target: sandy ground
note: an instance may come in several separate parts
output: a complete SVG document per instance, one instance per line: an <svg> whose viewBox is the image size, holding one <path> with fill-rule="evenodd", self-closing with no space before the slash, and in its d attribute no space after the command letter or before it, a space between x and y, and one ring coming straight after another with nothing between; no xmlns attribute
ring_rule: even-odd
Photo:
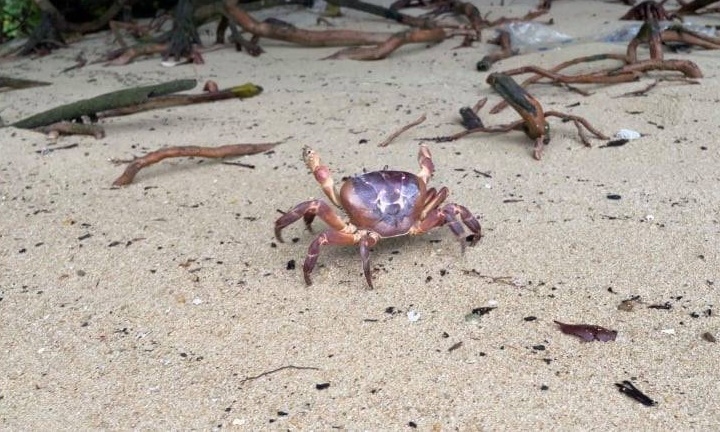
<svg viewBox="0 0 720 432"><path fill-rule="evenodd" d="M287 244L275 241L272 224L282 210L322 193L300 159L302 145L314 146L337 178L387 167L417 171L418 138L459 131L457 110L484 96L498 100L474 65L492 47L484 43L456 51L457 39L432 47L410 46L379 62L320 61L336 49L311 49L265 40L265 55L255 58L226 49L205 54L206 65L163 68L156 57L121 67L94 65L62 74L81 50L92 60L105 52L107 34L98 34L46 57L3 63L2 74L52 81L52 87L0 93L3 120L12 122L47 108L122 88L182 78L215 79L222 88L250 81L265 87L264 94L252 99L162 110L103 121L107 138L63 137L56 143L38 133L10 128L0 129L0 429L8 430L146 429L437 430L709 430L720 425L718 346L701 338L704 332L720 337L717 311L720 259L720 146L717 142L720 56L703 50L668 56L694 60L706 75L699 85L662 84L646 97L617 98L652 81L596 88L588 98L548 85L532 90L547 108L583 116L608 135L627 127L646 135L621 147L581 146L573 126L552 119L553 139L541 162L532 160L530 142L520 133L477 135L447 144L430 144L437 170L432 183L450 187L450 200L467 206L483 224L483 241L463 254L448 229L381 242L372 252L375 290L366 287L356 247L323 248L311 287L304 285L301 264L312 237L299 223L286 229ZM530 64L550 66L582 54L625 51L622 45L588 42L593 34L614 26L627 7L598 1L556 1L551 12L557 29L583 42L504 60L495 71ZM213 145L286 140L272 152L239 159L253 168L187 159L172 159L142 171L130 187L110 187L123 168L109 162L171 145ZM559 331L553 320L600 325L618 330L617 341L587 343ZM349 11L337 26L391 30L396 25ZM649 408L620 393L615 384L629 379L658 404ZM272 15L315 29L313 13L288 8ZM383 149L375 145L425 112L427 120ZM509 16L521 16L536 3L527 1L481 10ZM484 117L491 125L515 120L514 111ZM467 319L473 308L497 306L479 319ZM618 310L621 300L640 298L632 311ZM75 143L75 149L42 151Z"/></svg>

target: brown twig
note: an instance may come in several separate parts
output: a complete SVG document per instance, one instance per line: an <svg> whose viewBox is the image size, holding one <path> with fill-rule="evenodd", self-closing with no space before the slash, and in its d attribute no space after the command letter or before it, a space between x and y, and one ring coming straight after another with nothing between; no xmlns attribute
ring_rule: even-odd
<svg viewBox="0 0 720 432"><path fill-rule="evenodd" d="M694 0L684 4L675 12L677 15L700 14L716 10L716 8L706 8L710 5L719 1L717 0Z"/></svg>
<svg viewBox="0 0 720 432"><path fill-rule="evenodd" d="M76 56L75 61L77 63L62 70L61 69L61 73L66 73L70 71L84 67L87 63L87 59L85 57L83 52L81 52Z"/></svg>
<svg viewBox="0 0 720 432"><path fill-rule="evenodd" d="M655 80L644 88L639 90L624 93L620 95L616 96L616 98L625 97L637 97L646 96L648 92L657 86L660 82L665 81L680 81L687 84L691 84L696 85L701 83L695 80L692 80L682 77L673 78L669 77L664 78L660 78Z"/></svg>
<svg viewBox="0 0 720 432"><path fill-rule="evenodd" d="M38 86L47 86L53 83L39 81L22 79L0 76L0 92L22 89L30 88Z"/></svg>
<svg viewBox="0 0 720 432"><path fill-rule="evenodd" d="M648 19L654 19L660 21L671 21L676 15L666 11L662 3L658 3L652 0L648 0L637 4L630 8L626 14L619 18L621 20L625 20L644 21Z"/></svg>
<svg viewBox="0 0 720 432"><path fill-rule="evenodd" d="M483 57L476 65L476 69L479 71L488 71L495 62L512 56L517 54L517 50L512 50L510 33L505 30L499 30L497 38L488 42L499 45L500 50L494 52Z"/></svg>
<svg viewBox="0 0 720 432"><path fill-rule="evenodd" d="M242 144L226 145L217 147L185 146L168 147L147 154L141 157L134 159L126 168L122 175L113 182L112 186L124 186L131 183L138 172L143 168L161 161L166 158L187 157L223 158L254 154L263 152L271 149L281 143L276 142L272 143L252 144Z"/></svg>
<svg viewBox="0 0 720 432"><path fill-rule="evenodd" d="M326 58L332 59L377 60L385 58L401 46L412 43L436 43L456 35L466 35L474 32L469 29L447 29L438 27L428 28L418 28L395 33L377 32L367 32L348 30L308 30L285 25L272 21L259 22L238 6L237 0L223 0L229 17L245 30L251 33L256 37L260 37L281 40L306 46L346 46L351 47L342 50ZM371 47L363 47L363 45L375 45Z"/></svg>
<svg viewBox="0 0 720 432"><path fill-rule="evenodd" d="M400 135L410 129L420 124L426 120L426 115L424 114L419 117L419 118L412 122L404 126L390 135L389 137L378 145L378 147L385 147L388 145Z"/></svg>
<svg viewBox="0 0 720 432"><path fill-rule="evenodd" d="M229 17L245 30L256 36L266 38L275 39L307 46L345 46L375 44L384 42L394 34L385 32L366 32L347 30L322 30L316 31L284 26L271 22L259 22L238 6L238 0L223 0Z"/></svg>
<svg viewBox="0 0 720 432"><path fill-rule="evenodd" d="M158 54L162 53L166 50L168 45L164 43L149 43L145 44L140 44L132 47L119 49L112 52L107 55L107 65L111 65L115 66L128 64L138 57Z"/></svg>
<svg viewBox="0 0 720 432"><path fill-rule="evenodd" d="M384 59L397 49L406 44L415 43L437 43L442 41L451 36L451 32L442 28L433 28L431 29L413 29L397 33L393 35L386 40L372 47L350 47L339 51L332 55L325 58L327 59L376 60Z"/></svg>
<svg viewBox="0 0 720 432"><path fill-rule="evenodd" d="M272 370L266 371L254 376L247 377L240 381L240 384L250 381L285 370L289 369L298 370L321 370L316 367L299 366L291 365L286 365L288 366L283 366Z"/></svg>

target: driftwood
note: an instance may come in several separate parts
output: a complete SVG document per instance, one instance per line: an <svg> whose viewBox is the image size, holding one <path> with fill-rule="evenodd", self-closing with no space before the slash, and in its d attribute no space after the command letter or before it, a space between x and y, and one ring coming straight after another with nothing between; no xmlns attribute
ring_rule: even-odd
<svg viewBox="0 0 720 432"><path fill-rule="evenodd" d="M0 76L0 92L22 89L30 88L40 86L47 86L52 83L39 81L13 78Z"/></svg>
<svg viewBox="0 0 720 432"><path fill-rule="evenodd" d="M134 105L108 110L98 113L98 118L103 118L128 115L150 110L178 106L217 101L235 98L243 99L255 96L261 93L263 88L251 83L241 85L226 89L211 91L205 93L189 95L184 94L153 97L142 103Z"/></svg>
<svg viewBox="0 0 720 432"><path fill-rule="evenodd" d="M325 59L377 60L384 59L397 49L404 45L414 43L440 43L452 34L447 30L439 27L428 29L413 29L393 34L383 42L371 47L349 47L339 51L330 56Z"/></svg>
<svg viewBox="0 0 720 432"><path fill-rule="evenodd" d="M501 49L485 56L476 64L476 69L481 72L490 70L491 66L498 61L508 58L516 54L518 50L513 50L511 44L511 38L509 32L506 30L499 30L497 38L488 42L497 44Z"/></svg>
<svg viewBox="0 0 720 432"><path fill-rule="evenodd" d="M424 17L417 17L405 14L393 9L387 8L379 5L373 4L359 0L328 0L327 3L335 6L353 9L385 18L389 19L408 26L422 28L432 28L438 26L434 19Z"/></svg>
<svg viewBox="0 0 720 432"><path fill-rule="evenodd" d="M197 82L193 79L171 81L166 83L121 90L60 106L19 121L11 125L19 128L30 129L48 125L62 121L70 121L85 116L95 116L100 112L112 109L145 103L151 98L190 89L196 86Z"/></svg>
<svg viewBox="0 0 720 432"><path fill-rule="evenodd" d="M275 39L307 46L322 47L367 45L382 43L395 34L386 32L364 32L349 30L306 30L271 22L259 22L238 6L237 0L224 0L228 16L247 32L259 37Z"/></svg>
<svg viewBox="0 0 720 432"><path fill-rule="evenodd" d="M227 16L245 30L254 35L254 39L262 37L294 43L305 46L323 47L340 46L349 47L326 58L328 59L376 60L385 58L401 46L412 43L436 43L457 35L462 35L468 38L475 38L479 37L476 30L471 28L452 28L436 26L432 26L427 22L414 22L418 27L404 31L392 33L384 32L368 32L348 30L312 30L300 29L286 24L268 20L260 22L251 17L246 11L239 7L236 0L224 0ZM359 2L347 2L355 7Z"/></svg>
<svg viewBox="0 0 720 432"><path fill-rule="evenodd" d="M122 175L113 182L112 186L124 186L132 183L137 173L143 168L161 161L166 158L187 157L223 158L254 154L263 152L271 149L280 143L276 143L226 145L217 147L187 146L168 147L149 153L144 156L133 159L126 168Z"/></svg>
<svg viewBox="0 0 720 432"><path fill-rule="evenodd" d="M426 115L422 114L419 118L395 131L386 139L382 142L378 144L378 147L386 147L394 140L403 133L412 128L422 123L426 120Z"/></svg>
<svg viewBox="0 0 720 432"><path fill-rule="evenodd" d="M186 90L196 85L195 80L180 80L158 85L141 87L113 92L92 98L61 106L20 121L11 126L32 129L55 136L62 134L71 134L90 135L99 138L104 137L104 131L98 124L90 124L68 121L74 120L82 116L88 116L94 121L98 119L132 114L157 109L231 99L235 98L242 99L256 96L263 91L262 87L249 83L221 90L218 90L216 82L211 81L207 82L204 89L206 93L189 95L183 94L167 94L179 90Z"/></svg>

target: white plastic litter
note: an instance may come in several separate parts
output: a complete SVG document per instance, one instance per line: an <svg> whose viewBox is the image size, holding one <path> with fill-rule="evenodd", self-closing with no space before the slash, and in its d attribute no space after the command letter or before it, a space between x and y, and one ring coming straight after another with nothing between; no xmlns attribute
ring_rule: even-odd
<svg viewBox="0 0 720 432"><path fill-rule="evenodd" d="M628 129L621 129L615 134L615 138L619 139L623 139L632 140L637 139L641 137L640 133L636 131Z"/></svg>
<svg viewBox="0 0 720 432"><path fill-rule="evenodd" d="M551 49L559 45L572 42L573 38L566 34L558 32L551 27L542 23L532 22L511 22L501 27L510 34L512 48L518 49L522 52L537 50Z"/></svg>
<svg viewBox="0 0 720 432"><path fill-rule="evenodd" d="M408 320L411 322L417 322L420 318L420 313L416 311L412 310L411 310L407 312L407 314Z"/></svg>

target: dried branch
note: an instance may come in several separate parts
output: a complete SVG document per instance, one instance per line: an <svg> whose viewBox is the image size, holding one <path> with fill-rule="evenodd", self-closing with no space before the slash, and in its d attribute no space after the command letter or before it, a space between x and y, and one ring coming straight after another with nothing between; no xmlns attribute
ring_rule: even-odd
<svg viewBox="0 0 720 432"><path fill-rule="evenodd" d="M320 370L319 368L315 367L298 366L292 365L286 365L288 366L283 366L272 370L266 371L254 376L247 377L240 381L240 385L248 381L255 380L262 377L279 372L283 370L291 369L298 370Z"/></svg>
<svg viewBox="0 0 720 432"><path fill-rule="evenodd" d="M0 76L0 92L22 89L30 88L40 86L47 86L53 83L32 80L13 78L8 77Z"/></svg>
<svg viewBox="0 0 720 432"><path fill-rule="evenodd" d="M228 16L246 31L256 36L284 41L302 45L319 47L324 46L354 46L383 43L394 33L380 32L366 32L347 30L308 30L285 26L271 22L259 22L238 6L238 0L224 0Z"/></svg>
<svg viewBox="0 0 720 432"><path fill-rule="evenodd" d="M512 50L511 43L511 38L509 32L505 30L500 30L498 36L493 40L489 41L489 43L498 44L501 49L485 56L476 64L476 69L481 72L488 71L495 62L512 56L517 54L517 50Z"/></svg>
<svg viewBox="0 0 720 432"><path fill-rule="evenodd" d="M60 106L16 122L12 126L20 128L31 129L63 121L70 121L85 116L94 116L99 112L121 107L140 104L153 97L164 95L193 88L197 82L193 79L171 81L160 84L131 88L108 93L88 99L83 100Z"/></svg>
<svg viewBox="0 0 720 432"><path fill-rule="evenodd" d="M176 106L180 106L217 101L235 98L242 99L249 98L258 95L262 92L263 88L251 83L241 85L226 89L191 95L183 94L158 97L154 97L140 104L113 109L98 113L97 118L103 118L127 115L145 111Z"/></svg>
<svg viewBox="0 0 720 432"><path fill-rule="evenodd" d="M437 43L442 41L449 37L449 32L442 28L434 28L432 29L414 29L397 33L393 35L385 41L373 47L351 47L341 50L330 56L325 59L377 60L383 59L402 46L406 44L417 43Z"/></svg>
<svg viewBox="0 0 720 432"><path fill-rule="evenodd" d="M134 159L126 168L122 175L113 182L112 186L124 186L131 183L138 172L143 168L161 161L167 158L184 157L225 158L260 153L271 149L281 142L273 143L251 144L238 144L215 147L189 146L178 146L165 148L149 153L144 156Z"/></svg>
<svg viewBox="0 0 720 432"><path fill-rule="evenodd" d="M420 124L426 120L426 115L424 114L419 117L419 118L412 122L404 126L395 132L391 134L388 138L379 144L378 143L378 147L385 147L391 143L395 139L400 135L410 129Z"/></svg>

